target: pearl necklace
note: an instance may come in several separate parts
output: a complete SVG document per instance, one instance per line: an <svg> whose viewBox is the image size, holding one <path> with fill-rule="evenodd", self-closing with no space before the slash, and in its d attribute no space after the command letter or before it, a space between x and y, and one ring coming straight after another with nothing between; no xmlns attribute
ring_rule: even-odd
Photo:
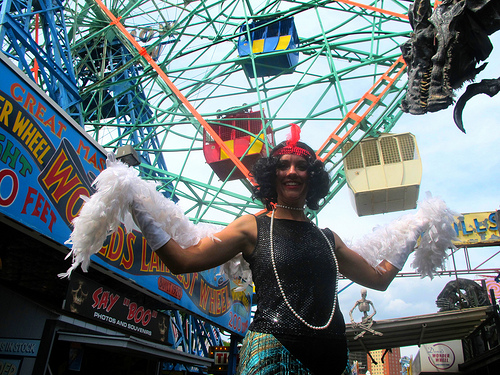
<svg viewBox="0 0 500 375"><path fill-rule="evenodd" d="M287 306L296 318L308 327L315 330L321 330L327 328L330 324L333 318L336 309L337 301L338 277L338 263L337 259L335 255L334 249L330 241L324 233L313 223L314 227L318 229L323 236L327 242L332 254L334 260L336 273L335 289L335 293L334 298L332 309L330 316L327 322L322 326L315 326L309 323L297 313L290 303L284 292L281 281L278 274L274 255L273 234L274 220L274 216L275 210L273 210L271 215L270 232L270 249L272 265L275 277L281 294ZM278 207L284 207L280 205L275 205ZM297 209L296 207L291 209Z"/></svg>

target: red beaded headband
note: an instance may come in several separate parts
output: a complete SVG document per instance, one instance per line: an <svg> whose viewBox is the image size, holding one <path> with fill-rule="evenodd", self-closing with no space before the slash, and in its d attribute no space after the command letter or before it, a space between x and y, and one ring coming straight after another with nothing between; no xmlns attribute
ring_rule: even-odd
<svg viewBox="0 0 500 375"><path fill-rule="evenodd" d="M277 156L289 154L294 154L300 156L310 157L311 153L305 149L301 147L297 146L297 144L300 139L300 135L301 129L297 124L291 123L291 129L290 133L287 138L287 142L285 146L275 151L271 156Z"/></svg>

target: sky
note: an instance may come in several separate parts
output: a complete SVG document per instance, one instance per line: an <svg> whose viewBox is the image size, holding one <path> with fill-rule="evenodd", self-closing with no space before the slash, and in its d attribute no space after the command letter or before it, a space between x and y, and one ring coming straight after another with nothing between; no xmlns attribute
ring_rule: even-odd
<svg viewBox="0 0 500 375"><path fill-rule="evenodd" d="M426 191L444 200L449 208L458 213L467 213L493 211L500 208L500 94L491 98L483 93L469 100L463 112L463 119L466 135L455 126L453 119L453 106L439 112L416 116L405 113L393 129L393 133L410 132L415 135L422 163L422 176L419 199L424 198ZM438 311L435 302L437 296L454 277L413 278L396 278L386 292L368 290L368 298L373 302L377 312L375 319L379 320L434 313ZM415 212L415 210L369 216L358 217L351 205L348 188L344 187L320 213L319 222L321 227L328 227L335 231L344 241L350 241L370 232L375 227L392 221L405 214ZM476 77L475 83L486 78L496 78L500 76L500 71L495 66L500 57L500 32L491 38L493 45L499 46L486 61L490 62L485 70ZM347 322L349 310L360 297L361 286L354 284L339 294L340 304ZM478 265L499 250L497 245L495 247L475 249L471 254L472 265ZM500 267L500 258L495 257L484 266L489 268ZM402 355L416 355L418 347L402 348ZM403 271L412 271L410 266L412 255ZM446 270L453 269L452 261L448 259ZM463 264L463 259L457 257L457 269ZM475 279L475 275L466 275L461 277ZM458 98L466 87L456 92ZM348 281L342 281L339 288L346 285Z"/></svg>

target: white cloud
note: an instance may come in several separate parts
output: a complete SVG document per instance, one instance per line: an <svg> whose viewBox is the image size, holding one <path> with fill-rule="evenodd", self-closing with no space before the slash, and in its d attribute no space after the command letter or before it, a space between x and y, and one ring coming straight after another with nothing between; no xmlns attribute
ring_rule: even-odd
<svg viewBox="0 0 500 375"><path fill-rule="evenodd" d="M394 312L392 313L398 314L407 313L408 311L412 311L412 308L413 304L411 303L406 302L401 299L397 299L391 300L387 306L386 310L389 312Z"/></svg>

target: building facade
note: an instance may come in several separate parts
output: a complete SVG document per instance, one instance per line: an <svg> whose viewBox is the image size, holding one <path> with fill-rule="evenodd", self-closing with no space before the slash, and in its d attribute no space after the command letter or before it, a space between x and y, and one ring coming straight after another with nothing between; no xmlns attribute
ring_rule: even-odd
<svg viewBox="0 0 500 375"><path fill-rule="evenodd" d="M391 349L384 349L372 351L367 356L367 368L371 375L399 375L401 372L401 366L400 361L401 357L400 348L395 348Z"/></svg>

